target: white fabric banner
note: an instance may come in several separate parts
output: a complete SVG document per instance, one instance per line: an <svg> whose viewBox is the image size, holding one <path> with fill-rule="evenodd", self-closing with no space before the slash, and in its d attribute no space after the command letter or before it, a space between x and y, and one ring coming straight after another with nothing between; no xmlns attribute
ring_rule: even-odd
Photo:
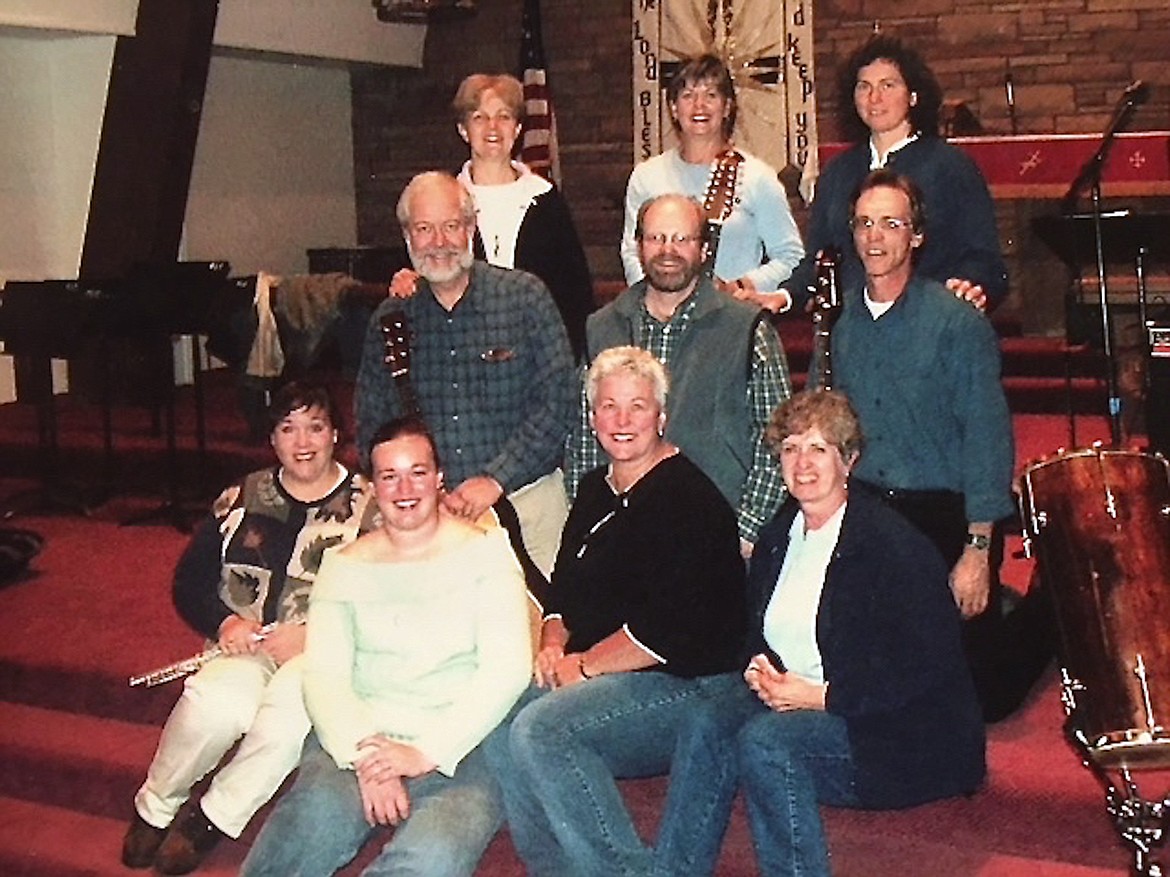
<svg viewBox="0 0 1170 877"><path fill-rule="evenodd" d="M813 48L813 0L633 0L633 31L634 161L638 163L674 145L675 139L662 86L680 59L708 52L723 58L735 81L739 112L734 138L736 144L788 175L799 174L801 194L808 200L818 171Z"/></svg>

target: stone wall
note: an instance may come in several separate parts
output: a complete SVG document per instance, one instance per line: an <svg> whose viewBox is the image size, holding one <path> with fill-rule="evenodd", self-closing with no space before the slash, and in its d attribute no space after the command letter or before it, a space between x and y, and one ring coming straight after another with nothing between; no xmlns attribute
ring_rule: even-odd
<svg viewBox="0 0 1170 877"><path fill-rule="evenodd" d="M883 30L906 38L924 54L942 83L947 99L963 101L987 133L1011 133L1004 80L1010 68L1014 89L1017 133L1084 133L1104 130L1120 92L1135 78L1151 85L1150 99L1134 116L1130 130L1170 129L1170 5L1164 0L1020 0L1011 3L976 0L817 0L815 10L818 115L822 140L837 138L835 73L841 59L872 32L876 18ZM422 71L370 68L354 70L353 86L359 241L371 244L397 240L394 205L404 183L414 172L431 167L455 168L465 157L465 147L456 135L448 104L461 77L478 70L515 72L519 50L520 0L481 0L473 18L432 24L428 34ZM543 21L546 52L558 118L565 191L598 280L620 278L617 253L624 185L632 163L630 0L543 0ZM1029 258L1026 219L1044 205L1000 204L1000 231L1017 280L1021 260ZM1018 279L1013 299L1018 309L1021 293Z"/></svg>

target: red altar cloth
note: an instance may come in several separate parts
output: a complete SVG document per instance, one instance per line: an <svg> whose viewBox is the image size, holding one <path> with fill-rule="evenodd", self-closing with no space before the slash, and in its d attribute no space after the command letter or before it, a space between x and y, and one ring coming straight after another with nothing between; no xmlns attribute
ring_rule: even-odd
<svg viewBox="0 0 1170 877"><path fill-rule="evenodd" d="M994 195L1003 198L1058 198L1064 195L1084 164L1094 155L1102 140L1101 135L1048 135L987 136L951 138L950 142L966 151L980 168ZM1118 196L1170 194L1170 131L1120 133L1111 146L1104 169L1102 190L1104 194ZM819 154L822 167L831 158L850 146L843 143L831 143L820 146Z"/></svg>

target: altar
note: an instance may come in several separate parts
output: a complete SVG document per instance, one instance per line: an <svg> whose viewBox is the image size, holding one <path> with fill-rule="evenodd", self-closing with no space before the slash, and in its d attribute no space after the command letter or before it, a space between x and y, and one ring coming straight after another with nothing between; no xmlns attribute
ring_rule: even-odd
<svg viewBox="0 0 1170 877"><path fill-rule="evenodd" d="M1044 135L980 136L951 138L947 141L964 150L978 165L996 199L1061 199L1084 164L1094 155L1102 139L1101 134L1050 134ZM1102 195L1108 197L1170 195L1170 131L1118 133L1111 147L1104 169ZM844 143L826 143L819 148L821 166L851 145Z"/></svg>

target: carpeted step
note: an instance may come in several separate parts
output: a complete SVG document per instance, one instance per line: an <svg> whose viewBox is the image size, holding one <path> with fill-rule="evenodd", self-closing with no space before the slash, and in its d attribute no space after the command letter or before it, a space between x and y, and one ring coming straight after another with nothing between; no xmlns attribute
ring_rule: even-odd
<svg viewBox="0 0 1170 877"><path fill-rule="evenodd" d="M0 701L0 794L68 808L100 816L123 818L129 814L133 797L142 780L157 744L159 727L69 713Z"/></svg>
<svg viewBox="0 0 1170 877"><path fill-rule="evenodd" d="M1063 338L1037 337L1001 337L1001 354L1004 375L1062 376L1067 373L1075 377L1104 377L1104 359L1101 351L1086 345L1070 345Z"/></svg>
<svg viewBox="0 0 1170 877"><path fill-rule="evenodd" d="M153 872L129 870L120 864L121 843L127 824L126 820L97 816L71 809L0 796L0 873L12 877L127 877L132 874L153 877ZM246 842L223 842L213 851L197 873L202 877L229 877L236 874L247 850Z"/></svg>
<svg viewBox="0 0 1170 877"><path fill-rule="evenodd" d="M74 712L104 718L148 724L161 725L169 714L181 690L179 681L152 688L130 688L127 676L115 676L103 669L87 670L71 667L32 665L4 658L0 661L0 688L6 701L55 710ZM143 672L154 668L142 667Z"/></svg>
<svg viewBox="0 0 1170 877"><path fill-rule="evenodd" d="M1104 415L1107 411L1107 394L1104 382L1093 377L1074 377L1067 379L1062 376L1025 376L1012 375L1004 377L1003 383L1010 410L1014 412L1027 412L1033 414L1067 414L1070 406L1074 415Z"/></svg>

